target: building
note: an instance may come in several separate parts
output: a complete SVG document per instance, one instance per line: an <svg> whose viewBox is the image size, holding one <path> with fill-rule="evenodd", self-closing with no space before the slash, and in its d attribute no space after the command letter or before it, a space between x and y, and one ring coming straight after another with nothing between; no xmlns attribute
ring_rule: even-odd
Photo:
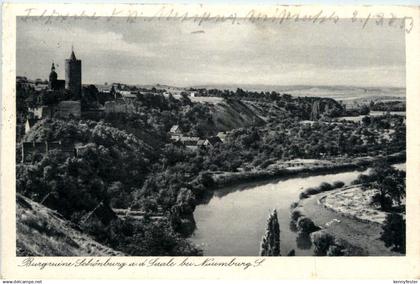
<svg viewBox="0 0 420 284"><path fill-rule="evenodd" d="M180 129L179 125L173 125L170 130L170 133L173 135L181 135L182 133L181 129Z"/></svg>
<svg viewBox="0 0 420 284"><path fill-rule="evenodd" d="M60 118L81 118L81 101L62 101L55 105L45 105L33 108L28 108L29 112L32 113L33 119L55 118L53 117Z"/></svg>
<svg viewBox="0 0 420 284"><path fill-rule="evenodd" d="M171 139L175 141L178 141L182 136L183 135L182 132L181 127L180 129L179 125L173 125L170 130Z"/></svg>
<svg viewBox="0 0 420 284"><path fill-rule="evenodd" d="M225 133L227 132L220 132L217 134L217 138L218 136L222 142L225 142L227 134Z"/></svg>
<svg viewBox="0 0 420 284"><path fill-rule="evenodd" d="M133 92L132 91L128 91L122 90L123 91L118 91L118 92L121 96L122 98L127 99L137 99L137 95Z"/></svg>
<svg viewBox="0 0 420 284"><path fill-rule="evenodd" d="M55 117L64 118L80 118L81 116L81 102L79 101L62 101L58 103L56 110L54 114Z"/></svg>
<svg viewBox="0 0 420 284"><path fill-rule="evenodd" d="M203 145L206 147L211 147L211 148L220 143L224 143L223 142L218 136L213 136L208 138L204 141Z"/></svg>
<svg viewBox="0 0 420 284"><path fill-rule="evenodd" d="M106 101L104 105L104 109L105 113L132 113L139 112L139 105L133 101L121 99L117 99L113 101Z"/></svg>
<svg viewBox="0 0 420 284"><path fill-rule="evenodd" d="M72 157L76 155L75 150L75 143L69 143L62 141L47 141L43 142L22 142L22 163L32 162L39 159L43 157L47 154L52 151L56 151L61 153L68 157Z"/></svg>
<svg viewBox="0 0 420 284"><path fill-rule="evenodd" d="M37 121L38 123L38 119L36 118L30 118L26 120L25 125L25 134L29 132L36 123Z"/></svg>
<svg viewBox="0 0 420 284"><path fill-rule="evenodd" d="M55 70L55 66L54 63L52 63L50 75L49 74L48 88L52 90L60 90L65 88L65 81L63 80L58 80L58 76Z"/></svg>
<svg viewBox="0 0 420 284"><path fill-rule="evenodd" d="M179 138L179 142L184 145L187 149L194 150L196 150L198 148L197 144L200 139L199 138L199 137L182 136Z"/></svg>
<svg viewBox="0 0 420 284"><path fill-rule="evenodd" d="M72 50L70 58L65 60L65 88L71 92L74 96L81 97L82 87L82 71L81 60L77 59L74 52L72 47Z"/></svg>

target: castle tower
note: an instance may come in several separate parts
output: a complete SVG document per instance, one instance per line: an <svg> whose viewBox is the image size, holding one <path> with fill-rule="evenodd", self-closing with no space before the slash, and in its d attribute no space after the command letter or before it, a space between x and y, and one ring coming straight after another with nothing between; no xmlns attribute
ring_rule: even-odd
<svg viewBox="0 0 420 284"><path fill-rule="evenodd" d="M56 89L57 83L57 73L55 72L55 68L54 63L52 63L51 70L49 77L49 81L48 83L49 89Z"/></svg>
<svg viewBox="0 0 420 284"><path fill-rule="evenodd" d="M72 46L72 52L70 58L65 60L65 88L69 90L75 95L79 97L81 97L82 87L81 60L76 59L76 57Z"/></svg>

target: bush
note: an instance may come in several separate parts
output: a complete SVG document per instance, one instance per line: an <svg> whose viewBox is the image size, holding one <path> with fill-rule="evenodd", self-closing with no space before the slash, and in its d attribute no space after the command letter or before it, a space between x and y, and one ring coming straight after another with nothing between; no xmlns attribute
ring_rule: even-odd
<svg viewBox="0 0 420 284"><path fill-rule="evenodd" d="M381 194L380 192L376 192L371 198L371 205L379 206L381 210L386 211L388 211L392 209L393 202L390 196Z"/></svg>
<svg viewBox="0 0 420 284"><path fill-rule="evenodd" d="M307 234L309 234L318 230L320 229L318 228L310 218L302 216L303 217L299 217L297 221L297 227L299 231L299 232Z"/></svg>
<svg viewBox="0 0 420 284"><path fill-rule="evenodd" d="M309 195L313 195L317 194L321 192L319 188L307 188L305 191L306 194Z"/></svg>
<svg viewBox="0 0 420 284"><path fill-rule="evenodd" d="M344 256L345 254L343 247L336 245L330 245L326 254L328 256Z"/></svg>
<svg viewBox="0 0 420 284"><path fill-rule="evenodd" d="M290 205L290 209L292 210L298 207L298 202L294 202Z"/></svg>
<svg viewBox="0 0 420 284"><path fill-rule="evenodd" d="M332 187L336 189L338 188L342 188L345 184L344 182L340 181L335 181L332 186L334 186Z"/></svg>
<svg viewBox="0 0 420 284"><path fill-rule="evenodd" d="M323 231L318 231L320 232L315 232L311 235L311 239L314 246L314 252L316 256L324 256L327 254L328 250L331 245L334 245L335 241L334 237L328 233L327 233Z"/></svg>
<svg viewBox="0 0 420 284"><path fill-rule="evenodd" d="M309 195L305 192L304 191L299 194L299 199L305 199L309 197Z"/></svg>
<svg viewBox="0 0 420 284"><path fill-rule="evenodd" d="M320 192L328 191L334 189L332 185L328 183L324 182L322 183L321 183L320 187L319 185Z"/></svg>
<svg viewBox="0 0 420 284"><path fill-rule="evenodd" d="M288 256L295 256L295 251L293 248L292 251L291 249L287 255Z"/></svg>
<svg viewBox="0 0 420 284"><path fill-rule="evenodd" d="M302 211L298 209L294 209L291 213L291 217L292 221L296 222L299 218L303 216L302 212L300 212Z"/></svg>

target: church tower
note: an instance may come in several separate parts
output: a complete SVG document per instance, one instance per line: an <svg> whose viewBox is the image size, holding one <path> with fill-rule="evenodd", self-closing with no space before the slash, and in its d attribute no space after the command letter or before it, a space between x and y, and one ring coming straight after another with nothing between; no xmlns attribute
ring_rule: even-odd
<svg viewBox="0 0 420 284"><path fill-rule="evenodd" d="M65 60L65 88L71 91L72 94L78 96L79 98L81 97L82 87L82 79L81 60L78 60L76 57L72 46L72 50L70 58Z"/></svg>
<svg viewBox="0 0 420 284"><path fill-rule="evenodd" d="M55 90L57 87L57 73L55 72L55 68L54 63L52 63L51 70L49 77L49 83L48 81L49 89Z"/></svg>

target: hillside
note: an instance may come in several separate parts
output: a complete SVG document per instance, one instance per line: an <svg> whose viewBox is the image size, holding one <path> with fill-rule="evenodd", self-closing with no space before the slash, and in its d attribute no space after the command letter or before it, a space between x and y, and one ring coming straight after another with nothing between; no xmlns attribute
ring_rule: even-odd
<svg viewBox="0 0 420 284"><path fill-rule="evenodd" d="M90 256L122 256L122 253L100 244L87 235L82 233L77 229L76 225L64 219L61 215L54 211L17 193L17 207L16 211L17 225L17 256Z"/></svg>
<svg viewBox="0 0 420 284"><path fill-rule="evenodd" d="M236 128L240 128L247 127L254 125L260 125L264 122L262 118L253 110L246 104L241 101L237 100L228 100L230 101L223 100L222 102L215 104L210 107L213 121L216 129L219 131L224 131L231 130Z"/></svg>

